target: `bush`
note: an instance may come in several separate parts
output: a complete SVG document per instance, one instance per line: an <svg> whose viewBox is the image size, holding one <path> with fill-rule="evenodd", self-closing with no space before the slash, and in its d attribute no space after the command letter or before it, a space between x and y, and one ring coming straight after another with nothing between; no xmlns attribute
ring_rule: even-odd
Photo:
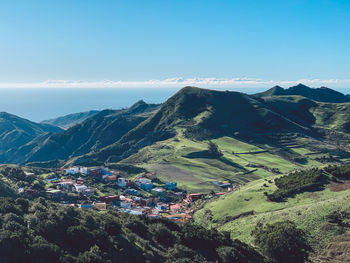
<svg viewBox="0 0 350 263"><path fill-rule="evenodd" d="M66 240L67 244L75 248L79 251L83 251L90 248L93 244L93 237L90 233L90 230L83 226L72 226L67 229L67 238Z"/></svg>
<svg viewBox="0 0 350 263"><path fill-rule="evenodd" d="M307 170L294 172L276 179L275 180L275 185L279 188L271 194L266 195L270 201L280 202L284 200L289 197L293 197L297 194L306 191L315 190L327 182L326 178L327 178L324 174L322 170L315 168Z"/></svg>
<svg viewBox="0 0 350 263"><path fill-rule="evenodd" d="M277 222L273 224L269 224L263 225L259 223L253 231L252 234L254 238L254 243L260 248L262 252L274 262L295 263L302 263L307 261L311 248L307 242L305 233L301 230L297 228L293 222L289 221L284 221L282 222Z"/></svg>
<svg viewBox="0 0 350 263"><path fill-rule="evenodd" d="M113 236L117 236L121 231L121 224L114 219L110 217L107 217L106 220L104 227L106 232L110 235Z"/></svg>
<svg viewBox="0 0 350 263"><path fill-rule="evenodd" d="M150 232L153 235L154 239L162 245L168 247L173 246L176 240L176 236L162 224L153 224L150 228Z"/></svg>
<svg viewBox="0 0 350 263"><path fill-rule="evenodd" d="M209 141L208 146L208 152L211 156L216 157L221 157L223 155L221 151L219 149L217 145L218 144L216 144L211 141Z"/></svg>
<svg viewBox="0 0 350 263"><path fill-rule="evenodd" d="M238 262L243 263L262 263L264 262L264 258L257 252L251 247L246 244L243 243L238 240L234 240L232 245L230 246L224 246L217 248L217 252L219 256L219 262L224 263Z"/></svg>
<svg viewBox="0 0 350 263"><path fill-rule="evenodd" d="M99 247L97 246L92 246L90 250L79 254L77 261L77 263L107 263L112 261L108 260L106 261L103 257L103 255Z"/></svg>
<svg viewBox="0 0 350 263"><path fill-rule="evenodd" d="M169 249L166 256L168 258L167 263L190 263L203 262L203 259L193 250L185 246L176 244L173 248Z"/></svg>
<svg viewBox="0 0 350 263"><path fill-rule="evenodd" d="M350 179L350 166L345 165L341 166L333 165L329 165L329 166L325 168L325 171L340 179Z"/></svg>
<svg viewBox="0 0 350 263"><path fill-rule="evenodd" d="M146 237L148 233L147 226L143 223L140 221L135 220L126 225L127 229L128 228L133 232L141 237Z"/></svg>

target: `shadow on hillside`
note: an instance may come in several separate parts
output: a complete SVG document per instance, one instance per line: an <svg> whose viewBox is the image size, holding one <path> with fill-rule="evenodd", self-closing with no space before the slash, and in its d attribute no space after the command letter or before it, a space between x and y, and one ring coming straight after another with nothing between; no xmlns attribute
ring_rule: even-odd
<svg viewBox="0 0 350 263"><path fill-rule="evenodd" d="M206 159L215 159L229 166L231 166L242 170L246 170L244 167L222 156L221 157L213 156L206 150L203 151L193 152L186 155L183 155L183 157L191 159L195 159L199 158Z"/></svg>

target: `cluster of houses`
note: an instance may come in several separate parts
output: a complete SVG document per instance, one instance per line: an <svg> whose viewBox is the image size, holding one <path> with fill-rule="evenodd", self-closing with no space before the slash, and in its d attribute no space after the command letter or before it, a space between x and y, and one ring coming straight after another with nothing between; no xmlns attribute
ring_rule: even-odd
<svg viewBox="0 0 350 263"><path fill-rule="evenodd" d="M147 173L134 179L130 179L123 177L121 172L110 170L104 167L92 168L73 166L60 171L70 178L55 178L45 179L54 187L46 189L46 196L56 200L69 200L65 197L70 193L84 198L78 200L74 202L65 201L66 205L78 207L82 209L94 209L104 210L110 207L117 209L121 212L138 215L145 215L151 217L164 217L173 220L184 222L191 219L192 209L192 202L209 197L200 193L187 194L179 190L176 182L167 182L163 183L158 180L155 173ZM117 195L96 196L96 191L87 185L81 175L91 176L98 180L108 183L119 189ZM34 196L38 194L35 190L21 188L18 193L27 194ZM215 180L214 184L221 187L226 188L232 185L228 182L216 182ZM227 192L220 192L215 195L227 194ZM229 192L232 189L228 188Z"/></svg>
<svg viewBox="0 0 350 263"><path fill-rule="evenodd" d="M121 172L116 171L111 171L107 168L103 167L94 168L90 168L78 166L75 166L64 169L65 174L70 175L82 174L86 175L90 175L102 180L109 181L116 181Z"/></svg>

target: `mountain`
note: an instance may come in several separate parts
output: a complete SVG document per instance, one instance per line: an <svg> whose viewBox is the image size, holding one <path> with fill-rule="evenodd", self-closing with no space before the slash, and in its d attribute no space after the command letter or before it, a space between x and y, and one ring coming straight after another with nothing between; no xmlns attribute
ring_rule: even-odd
<svg viewBox="0 0 350 263"><path fill-rule="evenodd" d="M311 88L306 86L302 84L298 84L298 85L285 89L279 86L276 86L264 92L255 94L254 96L258 97L275 96L298 95L317 101L322 102L328 102L337 103L350 102L350 99L345 95L341 93L331 89L325 87L317 88Z"/></svg>
<svg viewBox="0 0 350 263"><path fill-rule="evenodd" d="M120 139L126 133L138 125L154 112L160 106L153 104L148 104L143 101L140 101L129 108L120 110L103 110L91 116L81 123L74 126L62 132L54 134L43 134L35 138L31 141L8 154L10 162L17 163L28 162L47 161L59 159L67 159L79 155L85 154L91 151L95 151Z"/></svg>
<svg viewBox="0 0 350 263"><path fill-rule="evenodd" d="M27 143L36 137L49 132L55 133L63 130L58 127L47 124L42 124L33 122L5 112L1 112L0 115L0 161L3 161L3 157L6 153L9 150L20 147L22 145Z"/></svg>
<svg viewBox="0 0 350 263"><path fill-rule="evenodd" d="M269 175L288 172L294 169L321 165L328 162L341 162L350 160L347 143L350 137L347 133L350 122L350 103L325 103L294 95L261 97L251 96L239 92L217 91L190 87L186 87L170 98L160 107L159 111L122 136L119 141L93 152L72 158L66 164L97 165L111 165L115 163L138 166L157 173L160 177L177 181L180 186L189 191L208 192L216 188L211 182L215 180L229 180L234 183L242 184ZM223 155L219 157L208 155L208 140L215 142Z"/></svg>
<svg viewBox="0 0 350 263"><path fill-rule="evenodd" d="M157 113L126 134L117 142L98 151L83 157L80 160L95 162L112 162L119 161L129 156L134 153L139 149L158 141L164 140L175 136L181 128L188 138L198 139L213 138L225 136L233 136L236 132L245 138L261 137L259 136L276 130L281 131L285 130L297 132L297 131L308 132L308 130L292 122L268 109L264 104L253 98L245 94L237 92L225 92L195 88L193 87L186 87L165 102Z"/></svg>
<svg viewBox="0 0 350 263"><path fill-rule="evenodd" d="M60 166L65 162L66 166L77 164L90 166L101 165L130 165L156 172L162 177L177 181L181 187L189 191L208 192L217 188L211 182L215 180L227 180L241 184L269 175L288 172L294 169L321 165L328 162L342 162L350 160L348 141L350 140L350 103L341 103L319 102L299 95L273 95L259 97L238 92L219 91L189 87L185 87L161 105L150 105L141 100L129 108L121 110L106 110L99 112L65 131L54 134L42 134L24 145L7 152L7 161L15 163L36 163L45 162L45 167L54 163ZM209 155L208 148L208 140L215 142L222 153L221 157ZM284 90L278 86L269 91L276 94Z"/></svg>
<svg viewBox="0 0 350 263"><path fill-rule="evenodd" d="M82 122L93 115L99 112L95 110L93 110L91 111L82 112L71 114L70 114L56 118L42 121L41 123L44 124L48 124L53 125L59 127L63 129L67 129L73 126Z"/></svg>
<svg viewBox="0 0 350 263"><path fill-rule="evenodd" d="M316 128L322 128L342 132L346 134L350 132L350 103L319 102L300 96L296 96L269 96L263 98L265 104L274 111L279 113L291 120L301 125Z"/></svg>

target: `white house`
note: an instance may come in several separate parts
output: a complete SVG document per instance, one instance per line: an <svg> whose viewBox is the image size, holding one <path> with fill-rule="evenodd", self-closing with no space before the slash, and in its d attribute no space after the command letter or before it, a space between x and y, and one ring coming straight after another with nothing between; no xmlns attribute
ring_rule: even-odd
<svg viewBox="0 0 350 263"><path fill-rule="evenodd" d="M120 203L120 207L123 208L131 208L131 203L130 202L122 201Z"/></svg>
<svg viewBox="0 0 350 263"><path fill-rule="evenodd" d="M80 167L80 169L79 169L81 174L83 174L87 175L88 173L88 168L86 167Z"/></svg>
<svg viewBox="0 0 350 263"><path fill-rule="evenodd" d="M75 191L79 193L81 193L85 192L88 188L86 185L78 184L74 184Z"/></svg>
<svg viewBox="0 0 350 263"><path fill-rule="evenodd" d="M76 166L72 166L74 167L70 167L66 169L65 170L66 174L76 174L80 172L80 167Z"/></svg>

